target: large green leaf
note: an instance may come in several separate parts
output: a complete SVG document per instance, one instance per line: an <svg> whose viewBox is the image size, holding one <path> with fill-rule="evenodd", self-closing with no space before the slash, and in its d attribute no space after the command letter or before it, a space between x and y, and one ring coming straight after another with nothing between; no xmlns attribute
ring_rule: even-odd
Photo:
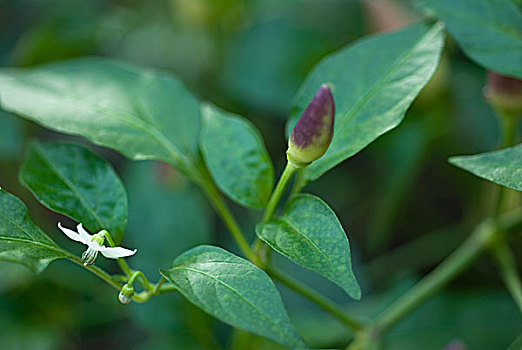
<svg viewBox="0 0 522 350"><path fill-rule="evenodd" d="M160 271L188 300L220 320L233 326L271 339L292 348L302 348L306 347L303 341L295 330L288 317L278 292L268 275L251 263L223 249L212 246L199 246L186 252L174 260L172 269Z"/></svg>
<svg viewBox="0 0 522 350"><path fill-rule="evenodd" d="M0 189L0 260L14 262L22 264L28 267L35 272L39 272L46 268L51 261L61 258L66 258L69 254L57 245L38 227L33 223L23 202L16 197Z"/></svg>
<svg viewBox="0 0 522 350"><path fill-rule="evenodd" d="M110 164L80 145L63 142L44 143L34 142L28 148L25 161L20 172L20 180L35 196L42 204L55 211L68 216L83 224L92 232L96 232L102 229L108 230L119 244L124 233L127 220L127 194L121 181Z"/></svg>
<svg viewBox="0 0 522 350"><path fill-rule="evenodd" d="M432 0L419 5L433 12L436 16L444 22L450 32L455 38L466 54L472 59L487 68L497 72L522 78L522 11L510 0Z"/></svg>
<svg viewBox="0 0 522 350"><path fill-rule="evenodd" d="M508 349L509 350L518 350L522 349L522 333L521 333L510 346Z"/></svg>
<svg viewBox="0 0 522 350"><path fill-rule="evenodd" d="M406 111L414 99L429 80L437 67L443 44L443 34L441 25L419 24L397 32L363 39L325 58L314 68L297 93L291 112L288 128L290 131L322 83L331 83L334 87L333 92L336 108L335 132L330 147L324 156L307 167L304 171L306 179L314 180L341 162L357 153L382 134L392 129L400 123Z"/></svg>
<svg viewBox="0 0 522 350"><path fill-rule="evenodd" d="M352 270L349 241L341 225L334 212L329 208L327 204L317 197L307 194L301 194L291 198L286 205L282 217L257 225L256 232L258 236L275 250L302 266L320 274L337 284L347 292L353 298L360 299L361 291Z"/></svg>
<svg viewBox="0 0 522 350"><path fill-rule="evenodd" d="M522 144L510 148L474 155L453 157L449 159L450 163L466 170L478 176L504 186L520 191L522 191Z"/></svg>
<svg viewBox="0 0 522 350"><path fill-rule="evenodd" d="M239 116L227 113L210 104L202 107L203 124L200 142L202 152L209 170L220 189L231 198L239 203L252 208L262 208L266 205L272 190L274 182L274 169L268 154L264 146L261 136L252 124Z"/></svg>
<svg viewBox="0 0 522 350"><path fill-rule="evenodd" d="M167 73L161 73L104 59L88 58L49 64L35 68L3 70L0 74L0 99L1 107L59 132L84 136L96 144L112 148L132 159L154 159L168 162L191 176L197 176L194 164L196 162L200 119L199 103L193 95L186 90L180 82Z"/></svg>

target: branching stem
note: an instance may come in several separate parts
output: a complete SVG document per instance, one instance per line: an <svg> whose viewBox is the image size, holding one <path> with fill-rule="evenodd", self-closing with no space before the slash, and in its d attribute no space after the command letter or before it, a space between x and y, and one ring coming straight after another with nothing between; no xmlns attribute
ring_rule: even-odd
<svg viewBox="0 0 522 350"><path fill-rule="evenodd" d="M344 324L353 330L358 330L362 329L362 325L358 322L341 311L341 307L300 282L273 268L267 267L267 271L271 277L279 281L291 289L306 297L340 320Z"/></svg>
<svg viewBox="0 0 522 350"><path fill-rule="evenodd" d="M377 321L359 333L356 341L347 348L347 350L363 349L362 344L375 343L386 332L428 299L463 271L483 252L497 243L499 232L515 231L521 229L522 223L522 207L503 214L498 220L490 218L479 224L469 238L452 254L383 312L377 317Z"/></svg>

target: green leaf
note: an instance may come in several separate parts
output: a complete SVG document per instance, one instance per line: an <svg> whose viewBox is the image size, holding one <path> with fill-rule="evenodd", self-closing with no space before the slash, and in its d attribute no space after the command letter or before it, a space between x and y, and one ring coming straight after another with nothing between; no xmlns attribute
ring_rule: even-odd
<svg viewBox="0 0 522 350"><path fill-rule="evenodd" d="M83 224L89 230L94 233L102 229L108 230L114 238L117 244L122 240L127 220L127 194L121 181L110 164L80 145L64 142L43 143L33 142L28 148L25 161L20 172L20 179L23 185L29 189L41 203L52 210L68 216Z"/></svg>
<svg viewBox="0 0 522 350"><path fill-rule="evenodd" d="M256 232L259 237L274 249L299 265L322 275L341 287L353 298L360 299L361 295L361 290L352 271L349 242L345 233L334 212L329 208L327 204L317 197L307 194L293 196L287 204L281 217L256 226Z"/></svg>
<svg viewBox="0 0 522 350"><path fill-rule="evenodd" d="M522 11L510 0L433 0L421 4L420 6L435 14L447 26L448 30L455 38L465 53L473 60L485 67L502 74L514 76L522 79Z"/></svg>
<svg viewBox="0 0 522 350"><path fill-rule="evenodd" d="M278 292L268 275L251 263L223 249L217 247L204 245L191 249L174 260L173 267L169 270L162 270L161 273L191 302L220 320L233 326L271 339L292 348L302 348L306 347L303 341L295 330L288 317Z"/></svg>
<svg viewBox="0 0 522 350"><path fill-rule="evenodd" d="M0 260L14 262L22 264L28 267L35 272L41 272L51 261L62 258L66 258L69 254L57 245L38 227L33 222L29 216L27 208L20 199L0 189Z"/></svg>
<svg viewBox="0 0 522 350"><path fill-rule="evenodd" d="M243 205L254 208L263 208L267 203L274 184L274 170L269 156L265 148L260 134L251 123L239 116L228 113L211 105L204 105L202 109L203 123L200 144L205 161L218 187L233 200Z"/></svg>
<svg viewBox="0 0 522 350"><path fill-rule="evenodd" d="M134 160L154 159L168 162L190 176L198 176L195 167L198 151L198 139L200 124L199 103L193 95L186 90L180 82L167 73L158 73L154 71L99 58L88 58L49 64L35 68L3 70L0 74L0 103L3 108L54 130L65 133L84 136L96 144L112 148Z"/></svg>
<svg viewBox="0 0 522 350"><path fill-rule="evenodd" d="M296 95L287 130L291 130L302 113L322 83L333 83L333 93L336 106L335 130L331 145L325 155L304 169L304 176L309 180L314 180L338 164L357 153L382 134L397 126L403 118L406 111L414 99L430 79L438 64L443 44L444 35L441 26L437 24L432 26L419 24L394 33L365 38L323 59L311 72Z"/></svg>
<svg viewBox="0 0 522 350"><path fill-rule="evenodd" d="M522 144L513 147L495 151L474 155L453 157L449 159L450 163L456 166L467 170L475 175L512 189L522 191Z"/></svg>
<svg viewBox="0 0 522 350"><path fill-rule="evenodd" d="M518 350L522 349L522 333L521 333L510 346L508 349L509 350Z"/></svg>

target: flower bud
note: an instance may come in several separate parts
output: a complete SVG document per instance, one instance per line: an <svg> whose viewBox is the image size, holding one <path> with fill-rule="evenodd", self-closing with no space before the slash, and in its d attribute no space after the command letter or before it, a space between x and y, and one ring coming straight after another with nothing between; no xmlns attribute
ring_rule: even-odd
<svg viewBox="0 0 522 350"><path fill-rule="evenodd" d="M132 300L132 298L134 294L134 289L132 285L126 284L122 287L122 288L118 296L119 301L123 304L129 304Z"/></svg>
<svg viewBox="0 0 522 350"><path fill-rule="evenodd" d="M318 91L303 113L293 129L289 138L287 154L288 161L297 167L304 167L322 156L327 150L333 137L335 110L334 100L332 94L327 84L322 84Z"/></svg>
<svg viewBox="0 0 522 350"><path fill-rule="evenodd" d="M516 78L505 76L488 70L487 77L487 84L483 91L485 97L490 104L495 107L503 110L507 112L511 112L518 113L522 112L522 81Z"/></svg>

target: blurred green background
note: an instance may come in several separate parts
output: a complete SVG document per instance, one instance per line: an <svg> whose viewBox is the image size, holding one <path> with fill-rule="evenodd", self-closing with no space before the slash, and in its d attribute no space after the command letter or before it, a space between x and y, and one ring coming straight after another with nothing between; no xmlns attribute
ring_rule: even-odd
<svg viewBox="0 0 522 350"><path fill-rule="evenodd" d="M309 70L326 55L367 34L395 29L421 18L408 1L376 0L148 0L0 0L0 65L18 67L89 55L108 56L147 66L171 70L198 96L248 118L260 129L278 172L283 169L285 148L284 125L293 96ZM339 288L275 255L276 263L364 319L372 317L446 256L464 239L477 222L488 212L495 190L494 186L448 164L448 156L486 151L497 147L498 127L493 111L482 99L485 70L468 60L449 37L439 71L409 111L402 125L373 143L369 147L305 189L324 198L337 213L351 240L355 273L364 291L361 302L351 301ZM277 345L256 337L254 344L243 344L244 335L209 317L176 294L167 294L142 305L122 306L117 300L117 293L95 277L68 262L57 261L39 276L16 264L0 262L0 349L12 350L83 349L280 349ZM131 162L109 150L89 146L114 165L129 191L129 221L124 246L139 248L139 254L129 259L131 265L141 267L153 281L159 277L158 268L167 268L176 255L200 243L212 243L238 251L201 193L173 169L156 162ZM384 345L386 349L442 349L449 344L465 345L467 349L506 349L522 328L521 317L487 256L393 330ZM0 186L24 199L36 223L61 245L80 255L81 247L63 238L54 224L64 218L41 207L16 180L28 139L69 139L0 110ZM293 322L313 348L340 348L349 342L351 335L339 323L302 297L282 287L282 296ZM252 227L261 214L233 206L244 228ZM97 261L111 271L117 271L112 261ZM517 239L513 250L521 252L522 242Z"/></svg>

